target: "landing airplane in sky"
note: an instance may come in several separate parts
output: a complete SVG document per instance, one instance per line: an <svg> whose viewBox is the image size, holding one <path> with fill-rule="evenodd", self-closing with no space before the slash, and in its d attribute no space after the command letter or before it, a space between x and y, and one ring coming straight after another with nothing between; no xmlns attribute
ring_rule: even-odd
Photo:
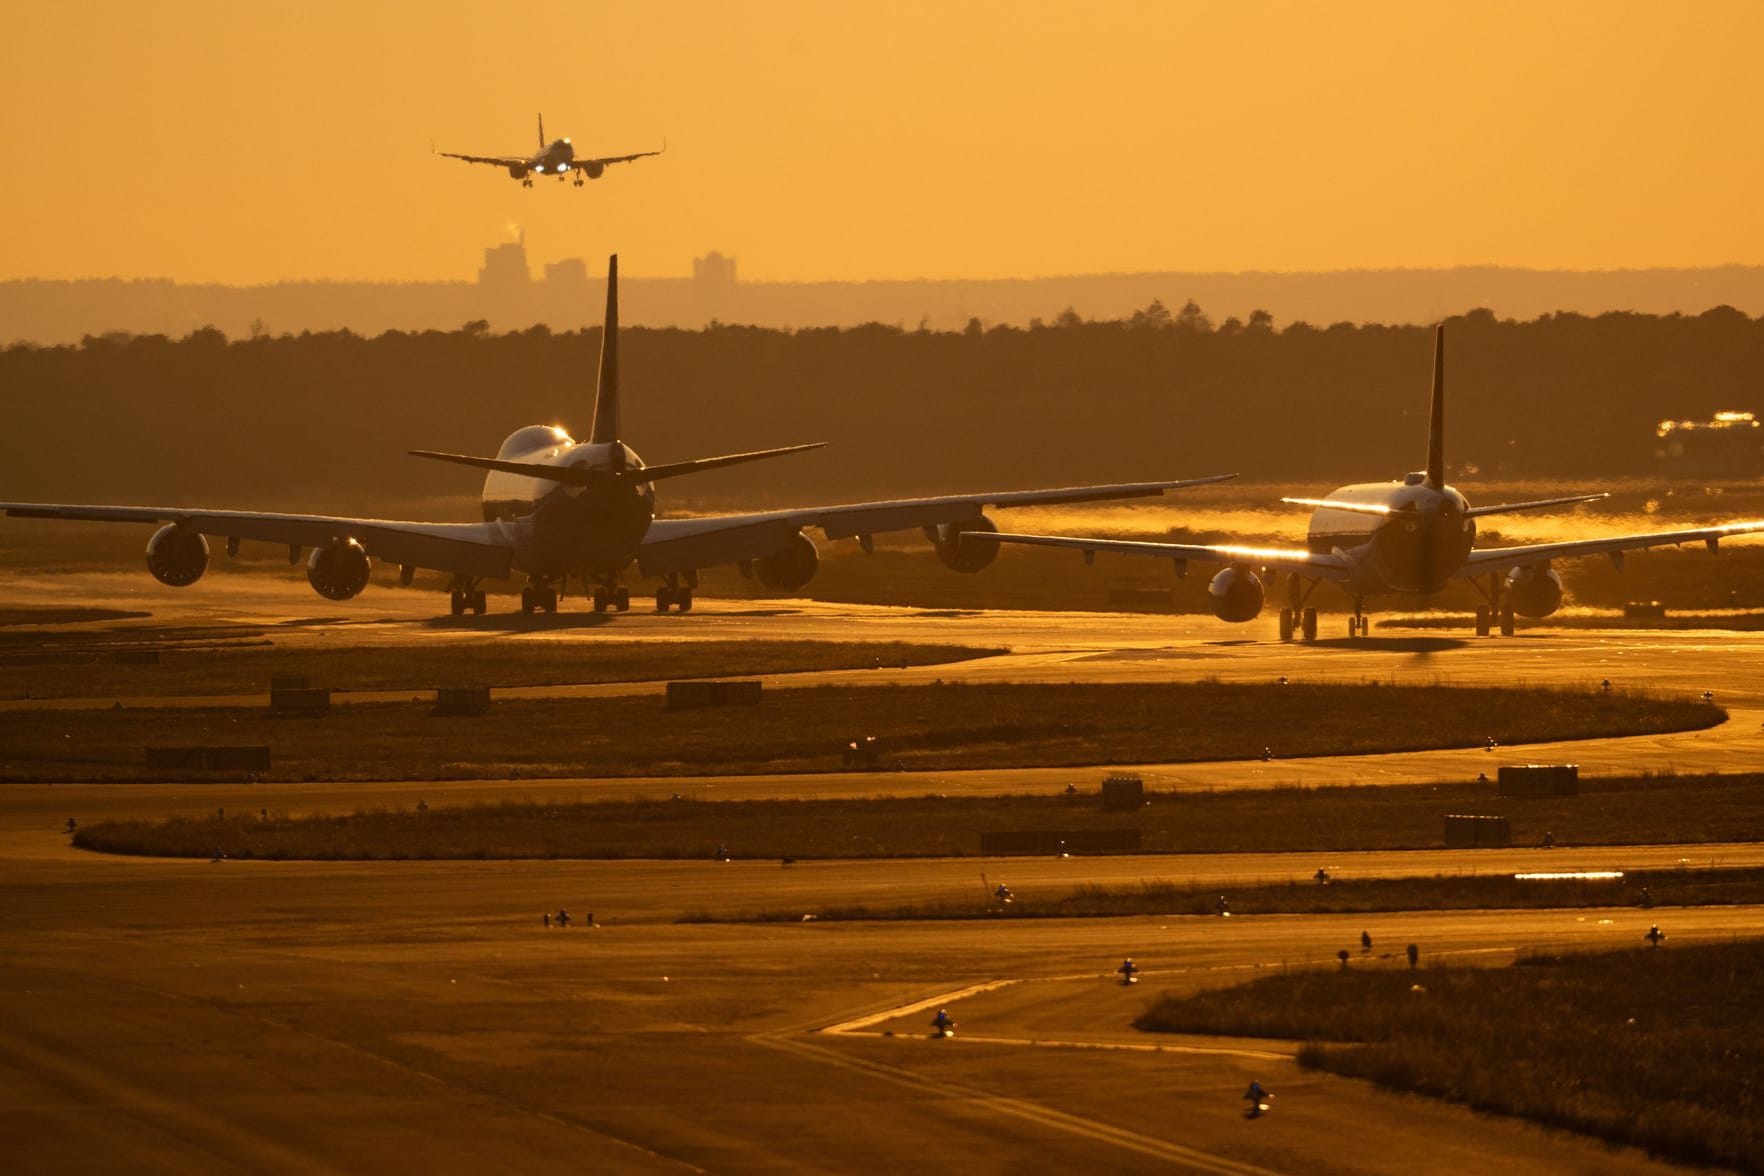
<svg viewBox="0 0 1764 1176"><path fill-rule="evenodd" d="M524 186L533 187L532 175L556 175L560 180L573 173L575 186L582 187L586 179L598 179L609 165L661 154L666 150L665 142L662 149L616 156L588 158L577 158L571 140L566 137L547 143L541 114L538 119L538 151L530 156L498 156L490 157L448 152L437 152L443 156L469 162L503 167Z"/></svg>
<svg viewBox="0 0 1764 1176"><path fill-rule="evenodd" d="M553 611L572 577L581 581L596 611L628 609L631 597L620 576L633 562L644 576L663 580L655 595L657 612L691 610L698 569L732 563L775 591L794 592L808 583L818 568L817 548L803 529L818 527L828 539L856 537L867 551L875 533L922 528L944 565L961 572L978 572L997 557L985 508L1137 498L1235 477L1230 474L1195 479L930 497L697 518L655 519L655 483L664 479L816 448L814 443L648 466L619 437L617 255L609 260L606 312L593 421L588 439L579 443L557 426L528 426L509 435L494 458L417 450L414 455L487 470L482 497L483 523L428 523L183 508L0 503L0 510L17 517L162 524L146 546L147 569L159 582L179 588L201 578L210 560L209 536L222 538L230 556L244 539L287 544L291 563L308 547L307 578L319 595L336 602L354 597L368 585L373 559L399 564L404 585L420 567L451 573L451 613L486 611L482 581L526 573L522 611Z"/></svg>
<svg viewBox="0 0 1764 1176"><path fill-rule="evenodd" d="M1722 538L1764 531L1764 520L1669 531L1475 550L1476 520L1484 516L1576 504L1609 497L1603 493L1476 507L1446 481L1444 450L1444 325L1436 327L1431 415L1426 467L1397 481L1344 486L1321 499L1284 498L1283 503L1313 507L1305 549L1194 545L1057 536L992 534L990 541L1078 548L1090 562L1098 550L1171 559L1181 577L1191 561L1224 566L1208 585L1214 615L1228 622L1247 623L1261 614L1265 577L1271 586L1279 573L1287 573L1289 605L1280 609L1281 640L1317 638L1317 611L1305 603L1318 583L1337 584L1352 600L1349 637L1370 632L1363 601L1371 595L1437 593L1455 579L1471 581L1487 602L1476 610L1476 633L1486 637L1497 623L1503 635L1513 636L1516 616L1543 617L1555 612L1563 600L1563 582L1551 562L1603 553L1621 570L1625 551L1701 541L1714 553Z"/></svg>

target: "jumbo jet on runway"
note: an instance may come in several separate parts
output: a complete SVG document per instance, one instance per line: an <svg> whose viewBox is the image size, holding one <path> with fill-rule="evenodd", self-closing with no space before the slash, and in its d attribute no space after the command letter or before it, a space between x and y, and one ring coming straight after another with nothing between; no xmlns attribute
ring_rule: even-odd
<svg viewBox="0 0 1764 1176"><path fill-rule="evenodd" d="M507 169L511 177L521 181L524 186L533 187L532 175L556 175L560 180L573 173L575 186L583 186L585 179L598 179L609 165L662 154L666 148L617 156L586 158L577 158L571 140L566 137L547 143L543 125L543 118L541 114L538 119L538 152L529 156L501 156L489 157L447 152L437 152L442 156L474 163L493 165Z"/></svg>
<svg viewBox="0 0 1764 1176"><path fill-rule="evenodd" d="M1764 531L1764 520L1651 533L1475 550L1476 518L1574 504L1609 497L1598 493L1473 508L1445 479L1443 325L1436 328L1430 426L1426 469L1408 474L1401 481L1344 486L1321 499L1287 498L1282 502L1314 508L1304 549L1195 545L995 533L990 541L1078 548L1089 562L1099 550L1172 559L1180 577L1190 561L1224 566L1208 586L1214 615L1227 622L1246 623L1259 616L1264 602L1264 578L1288 575L1289 603L1280 613L1281 640L1317 638L1317 611L1305 603L1318 583L1337 584L1352 600L1349 637L1367 635L1364 599L1382 594L1435 594L1455 579L1471 581L1487 602L1476 611L1476 633L1486 637L1497 623L1503 636L1513 635L1516 615L1544 618L1563 602L1563 583L1551 561L1604 554L1621 570L1625 551L1701 541L1714 553L1723 537Z"/></svg>
<svg viewBox="0 0 1764 1176"><path fill-rule="evenodd" d="M802 530L816 526L828 539L856 537L868 551L875 533L922 528L942 562L956 571L977 572L991 563L999 549L984 536L998 528L983 514L984 508L1134 498L1235 477L1229 474L1195 479L931 497L698 518L655 519L655 483L663 479L815 448L815 443L648 466L619 438L617 255L610 259L598 387L590 436L579 443L558 427L529 425L508 436L495 458L421 451L412 454L489 470L483 487L483 522L444 524L179 508L0 503L11 516L92 521L160 522L146 549L147 568L159 582L181 588L201 578L209 563L208 535L224 539L228 554L235 554L241 539L287 544L291 563L308 547L307 579L322 597L339 601L355 597L368 584L373 558L398 564L406 585L419 567L452 574L451 613L486 611L482 581L524 572L523 611L552 611L572 576L584 583L596 611L629 608L629 591L619 577L634 562L643 575L663 580L655 595L657 611L689 611L699 568L733 563L775 591L796 591L808 583L819 565L816 545Z"/></svg>

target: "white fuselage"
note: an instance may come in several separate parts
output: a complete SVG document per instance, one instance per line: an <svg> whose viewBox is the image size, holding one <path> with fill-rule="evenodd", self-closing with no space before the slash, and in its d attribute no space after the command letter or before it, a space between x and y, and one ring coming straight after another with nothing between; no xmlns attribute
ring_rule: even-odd
<svg viewBox="0 0 1764 1176"><path fill-rule="evenodd" d="M619 476L622 472L642 470L642 460L624 443L577 443L561 429L549 426L528 426L507 437L497 454L498 459L593 471L599 475L578 486L495 469L487 473L481 498L485 521L521 522L521 537L516 546L515 566L532 573L545 576L617 573L632 561L654 516L654 486Z"/></svg>
<svg viewBox="0 0 1764 1176"><path fill-rule="evenodd" d="M1356 594L1431 593L1440 590L1465 563L1475 539L1475 527L1466 498L1453 487L1433 488L1416 474L1403 481L1349 485L1329 493L1327 500L1367 507L1365 511L1322 506L1313 512L1306 537L1309 551L1320 554L1340 553L1354 563L1354 570L1349 586Z"/></svg>

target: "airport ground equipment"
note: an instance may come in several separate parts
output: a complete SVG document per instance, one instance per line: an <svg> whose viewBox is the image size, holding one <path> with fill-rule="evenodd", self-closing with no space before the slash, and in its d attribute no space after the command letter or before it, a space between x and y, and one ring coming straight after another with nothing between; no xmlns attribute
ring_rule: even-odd
<svg viewBox="0 0 1764 1176"><path fill-rule="evenodd" d="M1549 765L1501 765L1498 774L1498 792L1502 797L1540 797L1573 796L1578 794L1578 764Z"/></svg>
<svg viewBox="0 0 1764 1176"><path fill-rule="evenodd" d="M1509 818L1504 816L1451 814L1444 817L1444 843L1449 848L1509 847L1513 843Z"/></svg>
<svg viewBox="0 0 1764 1176"><path fill-rule="evenodd" d="M671 709L683 709L735 705L758 705L762 697L762 682L758 680L731 680L721 681L688 680L668 682L666 689L667 706Z"/></svg>
<svg viewBox="0 0 1764 1176"><path fill-rule="evenodd" d="M1110 775L1102 781L1101 802L1103 808L1114 810L1136 810L1144 805L1144 785L1142 777L1127 775Z"/></svg>

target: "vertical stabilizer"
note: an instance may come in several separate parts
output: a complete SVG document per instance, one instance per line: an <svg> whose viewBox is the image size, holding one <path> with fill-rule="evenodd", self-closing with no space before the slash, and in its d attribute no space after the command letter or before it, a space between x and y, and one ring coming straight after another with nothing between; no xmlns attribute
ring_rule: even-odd
<svg viewBox="0 0 1764 1176"><path fill-rule="evenodd" d="M607 294L593 424L589 439L591 443L620 441L619 385L618 378L618 258L615 253L608 259Z"/></svg>
<svg viewBox="0 0 1764 1176"><path fill-rule="evenodd" d="M1436 489L1444 489L1446 476L1444 453L1444 324L1438 324L1435 333L1434 366L1426 471L1427 484Z"/></svg>
<svg viewBox="0 0 1764 1176"><path fill-rule="evenodd" d="M547 145L543 125L543 116L541 112L538 116L538 142L539 148L543 151Z"/></svg>

